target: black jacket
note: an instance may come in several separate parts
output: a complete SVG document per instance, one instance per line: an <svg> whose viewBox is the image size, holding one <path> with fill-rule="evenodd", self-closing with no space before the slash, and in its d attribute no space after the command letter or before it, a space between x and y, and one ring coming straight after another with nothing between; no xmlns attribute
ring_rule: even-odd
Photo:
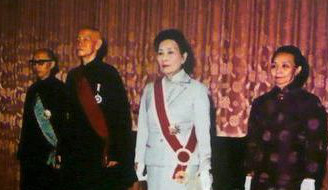
<svg viewBox="0 0 328 190"><path fill-rule="evenodd" d="M52 145L47 141L42 132L37 122L34 112L34 107L36 100L36 95L39 94L44 107L49 110L50 110L51 114L50 121L56 134L58 141L57 152L60 152L63 133L63 131L66 125L66 116L67 116L65 87L63 83L54 77L49 77L44 80L39 80L29 87L26 96L24 107L23 122L17 157L22 162L33 162L40 163L45 165L48 158L49 154L53 149Z"/></svg>

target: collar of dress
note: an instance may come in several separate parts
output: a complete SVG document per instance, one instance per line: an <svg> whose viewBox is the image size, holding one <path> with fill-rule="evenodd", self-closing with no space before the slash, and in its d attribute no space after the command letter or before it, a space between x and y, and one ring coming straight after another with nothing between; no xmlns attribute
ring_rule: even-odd
<svg viewBox="0 0 328 190"><path fill-rule="evenodd" d="M191 80L190 76L183 70L185 69L181 69L178 73L175 74L172 78L164 77L164 80L167 80L164 82L179 83L189 83Z"/></svg>

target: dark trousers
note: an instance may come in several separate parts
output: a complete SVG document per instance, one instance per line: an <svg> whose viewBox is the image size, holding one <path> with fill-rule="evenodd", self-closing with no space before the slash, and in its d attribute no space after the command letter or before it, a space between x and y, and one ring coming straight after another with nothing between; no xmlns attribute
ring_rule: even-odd
<svg viewBox="0 0 328 190"><path fill-rule="evenodd" d="M100 164L90 165L90 163L83 164L83 163L76 160L69 163L65 163L62 168L62 182L61 189L64 190L123 190L127 190L131 186L136 179L134 170L132 171L120 165L109 168L105 168Z"/></svg>
<svg viewBox="0 0 328 190"><path fill-rule="evenodd" d="M57 190L61 188L59 188L60 182L59 171L54 169L47 165L43 163L29 162L21 162L21 168L20 172L21 176L20 183L20 190Z"/></svg>
<svg viewBox="0 0 328 190"><path fill-rule="evenodd" d="M244 189L245 178L246 176L244 167L244 163L245 155L246 151L245 138L220 137L214 137L212 140L212 167L213 181L214 179L213 186L213 190L240 190Z"/></svg>

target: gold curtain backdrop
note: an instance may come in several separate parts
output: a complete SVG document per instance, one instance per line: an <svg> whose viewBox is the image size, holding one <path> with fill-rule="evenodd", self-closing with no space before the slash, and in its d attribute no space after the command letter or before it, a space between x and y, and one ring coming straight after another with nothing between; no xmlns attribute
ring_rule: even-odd
<svg viewBox="0 0 328 190"><path fill-rule="evenodd" d="M311 67L311 75L305 87L319 97L328 110L328 78L327 74L328 48L328 0L0 0L0 107L1 111L0 118L0 182L2 190L18 190L19 166L15 158L22 121L23 105L27 88L35 80L28 62L34 49L50 47L59 55L61 72L57 76L64 81L69 70L79 64L74 49L74 45L78 29L84 26L98 27L110 44L106 61L118 69L124 81L129 96L135 131L140 98L144 85L155 78L158 72L152 42L158 32L163 29L176 28L182 30L192 45L197 61L193 77L208 85L216 110L216 127L218 136L242 137L246 135L248 117L252 100L270 89L272 85L269 70L270 58L276 48L282 45L293 44L299 47L308 59Z"/></svg>

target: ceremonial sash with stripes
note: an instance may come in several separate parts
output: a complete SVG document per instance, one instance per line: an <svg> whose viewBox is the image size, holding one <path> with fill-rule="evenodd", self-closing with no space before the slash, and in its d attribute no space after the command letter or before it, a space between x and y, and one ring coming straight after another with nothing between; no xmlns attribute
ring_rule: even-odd
<svg viewBox="0 0 328 190"><path fill-rule="evenodd" d="M37 121L42 132L42 133L48 142L54 147L53 151L50 152L49 157L48 155L47 165L54 165L55 163L56 150L57 146L58 140L49 119L45 117L45 109L42 103L40 96L37 93L36 98L36 102L34 108L34 113Z"/></svg>
<svg viewBox="0 0 328 190"><path fill-rule="evenodd" d="M172 178L175 179L176 175L179 171L185 171L191 156L191 155L194 151L197 143L197 140L195 132L195 127L193 127L189 138L187 144L183 147L179 141L175 134L171 134L169 129L170 125L169 119L166 111L162 85L162 79L157 79L154 85L154 91L155 105L157 114L161 128L161 130L166 140L175 153L178 161L178 165L176 167L173 175Z"/></svg>

